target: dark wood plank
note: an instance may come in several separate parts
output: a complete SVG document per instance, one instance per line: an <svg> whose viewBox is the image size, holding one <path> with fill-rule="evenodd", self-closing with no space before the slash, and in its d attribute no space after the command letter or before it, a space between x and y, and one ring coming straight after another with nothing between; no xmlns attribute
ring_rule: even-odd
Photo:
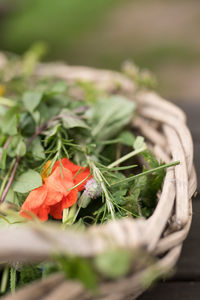
<svg viewBox="0 0 200 300"><path fill-rule="evenodd" d="M173 282L167 283L169 282L160 283L156 288L152 288L144 294L137 299L140 300L190 300L199 300L200 298L200 282L193 282L188 281L190 282Z"/></svg>
<svg viewBox="0 0 200 300"><path fill-rule="evenodd" d="M187 123L190 129L193 136L194 141L199 141L200 139L200 104L199 102L183 101L178 101L180 102L174 101L174 103L182 109L186 113L187 117Z"/></svg>
<svg viewBox="0 0 200 300"><path fill-rule="evenodd" d="M194 161L197 174L198 182L200 182L200 102L180 101L179 102L175 101L173 102L182 109L186 113L187 117L187 123L192 135L194 143ZM200 193L200 186L198 183L198 190Z"/></svg>
<svg viewBox="0 0 200 300"><path fill-rule="evenodd" d="M175 276L171 279L174 280L200 280L200 197L199 197L193 200L193 217L191 229L188 236L183 245L183 249L179 260L177 266L177 270Z"/></svg>
<svg viewBox="0 0 200 300"><path fill-rule="evenodd" d="M197 186L198 193L200 193L200 139L199 137L199 141L195 142L194 145L194 163L196 171L198 184L198 188Z"/></svg>

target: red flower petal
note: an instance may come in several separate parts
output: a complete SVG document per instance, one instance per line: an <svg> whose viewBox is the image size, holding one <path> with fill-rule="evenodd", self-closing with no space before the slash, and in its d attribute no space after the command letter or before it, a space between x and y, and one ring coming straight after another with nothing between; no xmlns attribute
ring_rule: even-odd
<svg viewBox="0 0 200 300"><path fill-rule="evenodd" d="M62 206L62 202L60 202L50 207L50 212L49 214L56 219L62 219L62 213L63 215L62 211L63 212Z"/></svg>
<svg viewBox="0 0 200 300"><path fill-rule="evenodd" d="M50 208L46 206L41 206L41 207L35 210L33 210L33 212L42 222L43 220L43 222L48 220L48 215L50 211Z"/></svg>
<svg viewBox="0 0 200 300"><path fill-rule="evenodd" d="M71 190L69 194L67 196L63 197L62 202L62 209L68 208L72 206L77 201L78 197L78 189L76 188L72 190Z"/></svg>
<svg viewBox="0 0 200 300"><path fill-rule="evenodd" d="M47 189L45 185L43 185L31 191L23 204L21 208L23 210L28 210L32 211L32 210L37 208L41 206L44 202L47 195Z"/></svg>
<svg viewBox="0 0 200 300"><path fill-rule="evenodd" d="M68 160L70 159L66 158L63 158L62 160L61 158L61 163L64 168L70 170L73 174L74 176L74 172L75 173L82 167L80 166L75 164ZM60 167L60 162L58 161L56 161L53 168L53 172L59 165Z"/></svg>
<svg viewBox="0 0 200 300"><path fill-rule="evenodd" d="M82 191L84 189L85 185L87 182L87 181L91 179L92 175L88 178L86 177L89 176L90 172L90 169L88 168L82 168L82 169L78 175L74 178L74 183L75 185L79 183L86 178L87 178L84 182L77 187L78 189L78 191Z"/></svg>
<svg viewBox="0 0 200 300"><path fill-rule="evenodd" d="M70 207L77 201L78 197L78 191L83 190L86 183L92 176L88 178L87 177L90 173L89 168L83 168L70 162L67 158L63 158L61 162L63 166L61 171L60 165L59 161L56 162L53 168L52 174L45 179L45 184L42 186L32 191L27 198L21 208L20 215L30 219L32 218L30 214L28 214L29 211L35 214L42 221L46 221L48 218L48 213L56 219L62 219L63 209ZM87 178L84 182L77 187L70 191L68 190L85 179ZM78 170L80 172L77 174Z"/></svg>
<svg viewBox="0 0 200 300"><path fill-rule="evenodd" d="M41 221L45 221L48 220L48 216L50 209L51 208L44 206L42 206L38 208L31 211L32 210L25 210L21 209L20 214L20 216L28 219L32 220L33 218L31 214L32 213L38 217Z"/></svg>
<svg viewBox="0 0 200 300"><path fill-rule="evenodd" d="M32 215L27 212L31 212L34 214L42 221L46 221L48 218L49 208L45 205L45 201L47 194L47 190L45 186L44 185L36 189L32 190L21 207L20 216L30 219L32 219Z"/></svg>
<svg viewBox="0 0 200 300"><path fill-rule="evenodd" d="M54 205L61 201L63 197L63 194L54 190L54 189L48 187L47 198L46 196L45 202L46 206L49 206Z"/></svg>
<svg viewBox="0 0 200 300"><path fill-rule="evenodd" d="M63 209L71 207L77 200L78 196L78 191L75 187L75 189L71 190L69 194L68 195L63 197L61 202L58 203L54 205L50 206L50 215L56 219L62 219L63 213Z"/></svg>
<svg viewBox="0 0 200 300"><path fill-rule="evenodd" d="M62 195L66 195L70 192L66 190L74 186L73 180L73 176L71 171L66 169L62 168L62 176L61 173L60 167L57 167L49 177L45 179L45 184L47 187L47 189L52 190L52 189L57 192L64 194Z"/></svg>

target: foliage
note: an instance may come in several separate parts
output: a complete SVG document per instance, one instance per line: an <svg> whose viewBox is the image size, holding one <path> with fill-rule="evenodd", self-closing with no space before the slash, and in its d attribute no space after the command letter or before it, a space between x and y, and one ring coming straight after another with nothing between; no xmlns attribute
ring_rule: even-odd
<svg viewBox="0 0 200 300"><path fill-rule="evenodd" d="M42 273L42 270L36 265L25 265L19 268L20 273L19 280L21 285L25 285L31 282L40 278Z"/></svg>
<svg viewBox="0 0 200 300"><path fill-rule="evenodd" d="M131 255L129 251L121 249L114 249L116 250L111 250L98 255L95 259L95 264L99 272L103 274L105 276L109 278L115 279L123 276L127 274L127 273L130 269L131 265Z"/></svg>
<svg viewBox="0 0 200 300"><path fill-rule="evenodd" d="M97 275L96 275L92 266L90 262L86 259L78 257L65 257L59 256L55 258L61 270L62 270L68 279L75 279L81 281L85 286L87 289L95 291L97 287Z"/></svg>
<svg viewBox="0 0 200 300"><path fill-rule="evenodd" d="M18 177L13 186L13 190L16 192L22 193L26 193L42 185L42 180L41 175L37 172L33 170L29 170L25 172Z"/></svg>
<svg viewBox="0 0 200 300"><path fill-rule="evenodd" d="M5 85L6 97L0 98L0 154L1 158L0 169L0 201L9 207L7 211L0 205L0 226L19 226L24 220L19 215L19 211L27 200L29 193L37 192L37 196L33 203L28 202L27 208L30 218L36 219L36 206L39 211L37 216L42 215L42 208L46 213L45 221L49 216L62 220L60 224L64 229L74 224L77 231L93 224L103 224L109 220L127 217L150 217L157 203L157 194L161 189L166 168L177 164L177 162L166 164L158 162L156 158L148 149L143 137L133 135L132 128L136 108L136 104L125 97L98 92L90 94L94 87L78 83L72 84L63 82L53 78L43 78L37 79L31 75L38 53L33 53L29 50L25 60L9 60L9 71L15 70L16 64L23 66L20 73L7 80L7 68L1 75L0 81ZM40 265L15 267L11 265L9 275L6 268L2 280L2 285L5 293L6 283L10 275L11 291L14 292L15 286L24 285L38 278L45 277L59 270L63 271L67 278L80 280L88 289L96 290L98 281L102 275L110 279L118 278L125 275L129 272L132 262L130 253L123 249L111 249L97 256L93 262L79 257L57 255L52 263L44 262ZM45 202L41 195L41 189L52 177L55 165L58 172L58 177L54 179L57 192ZM61 206L58 210L55 194L62 195L62 200L64 204L70 192L74 193L74 202L69 206ZM77 84L87 95L86 99L76 99L71 92ZM45 192L50 197L53 192L54 181ZM59 217L55 214L49 213L52 208L60 211ZM143 156L144 166L138 163L138 155ZM87 177L81 177L86 169ZM65 181L69 173L72 179ZM35 205L38 200L39 206ZM76 182L78 177L82 178Z"/></svg>

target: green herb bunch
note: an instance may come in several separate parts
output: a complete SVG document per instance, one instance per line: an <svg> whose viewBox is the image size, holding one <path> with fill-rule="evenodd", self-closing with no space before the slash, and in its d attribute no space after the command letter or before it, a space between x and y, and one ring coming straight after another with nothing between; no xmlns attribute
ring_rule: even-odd
<svg viewBox="0 0 200 300"><path fill-rule="evenodd" d="M104 223L111 219L118 219L124 217L150 217L157 203L157 195L162 186L166 168L177 164L177 162L166 165L158 161L148 149L143 137L135 135L132 127L137 108L135 103L124 97L117 95L109 95L99 90L90 82L78 82L71 84L50 77L38 79L31 75L32 65L27 57L21 63L22 70L27 71L16 74L8 79L8 70L1 71L0 78L1 85L0 110L0 203L0 226L9 226L26 222L19 215L20 208L30 192L42 185L42 173L45 165L50 162L47 176L51 173L55 162L67 158L75 164L89 168L92 178L85 184L85 188L78 196L77 202L71 207L63 210L63 216L61 224L64 228L72 225L83 228L93 224ZM10 290L14 292L16 284L20 286L61 269L67 274L68 278L77 278L84 282L88 288L95 286L97 280L93 276L93 268L88 261L81 259L57 257L53 265L48 263L35 266L24 266L5 268L2 274L1 289L2 294L6 291L8 276L11 281ZM105 273L112 278L123 275L127 270L129 259L124 259L123 267L112 274L113 266L120 255L117 251L114 255L109 253L102 257L97 258L94 264L100 273ZM16 58L11 58L9 66L11 70L19 62ZM74 89L81 90L80 95L73 96ZM10 209L8 214L2 208L6 205ZM82 273L87 274L92 281L86 280ZM139 163L142 156L145 165ZM28 62L31 66L23 65ZM74 272L78 268L79 272Z"/></svg>

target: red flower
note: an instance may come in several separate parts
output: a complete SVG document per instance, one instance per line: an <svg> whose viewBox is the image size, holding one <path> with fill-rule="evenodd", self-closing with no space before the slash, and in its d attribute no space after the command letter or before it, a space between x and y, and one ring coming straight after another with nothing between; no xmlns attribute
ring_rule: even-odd
<svg viewBox="0 0 200 300"><path fill-rule="evenodd" d="M51 174L47 178L43 177L45 183L40 187L32 190L26 199L21 208L20 215L28 219L32 219L31 213L36 215L41 221L45 221L48 219L48 215L52 216L56 219L62 219L62 215L63 209L70 207L77 201L78 196L78 192L83 190L86 183L90 178L86 178L89 176L90 172L89 168L83 168L70 162L67 158L61 160L62 168L60 165L59 160L55 163ZM80 185L73 189L70 189L73 187L78 184ZM49 169L49 165L47 162L47 166ZM79 184L80 182L83 181L83 183Z"/></svg>

